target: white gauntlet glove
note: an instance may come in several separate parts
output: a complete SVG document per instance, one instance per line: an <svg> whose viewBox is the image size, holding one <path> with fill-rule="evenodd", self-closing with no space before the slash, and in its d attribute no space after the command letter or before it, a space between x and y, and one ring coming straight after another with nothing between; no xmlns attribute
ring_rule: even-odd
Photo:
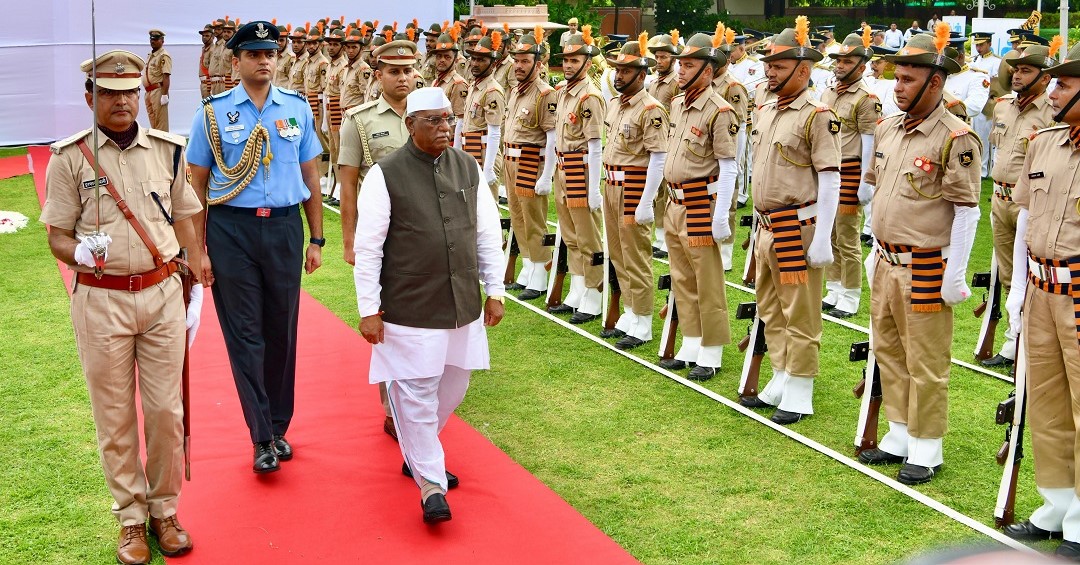
<svg viewBox="0 0 1080 565"><path fill-rule="evenodd" d="M635 210L635 223L642 225L654 222L655 209L654 202L659 187L663 180L663 172L667 155L666 151L650 153L650 160L647 172L645 186L641 200Z"/></svg>
<svg viewBox="0 0 1080 565"><path fill-rule="evenodd" d="M833 255L831 238L839 201L839 195L840 175L838 171L824 171L818 173L818 182L817 217L815 233L806 255L809 266L815 268L827 266L833 262Z"/></svg>
<svg viewBox="0 0 1080 565"><path fill-rule="evenodd" d="M74 253L74 258L78 264L91 268L95 268L96 266L92 249L97 248L104 248L103 261L106 261L108 257L108 246L112 241L111 236L104 234L99 234L95 235L78 235L79 242Z"/></svg>
<svg viewBox="0 0 1080 565"><path fill-rule="evenodd" d="M186 315L187 339L187 344L190 349L194 341L200 325L204 290L201 284L196 283L191 287L190 300Z"/></svg>
<svg viewBox="0 0 1080 565"><path fill-rule="evenodd" d="M169 95L165 94L164 94L160 97L160 101L159 101L161 106L165 106L169 104Z"/></svg>
<svg viewBox="0 0 1080 565"><path fill-rule="evenodd" d="M1028 269L1027 264L1028 249L1025 239L1027 228L1029 212L1026 208L1021 207L1018 214L1016 235L1014 243L1013 256L1013 273L1008 296L1005 306L1009 316L1010 327L1014 332L1019 333L1020 327L1021 312L1026 295Z"/></svg>
<svg viewBox="0 0 1080 565"><path fill-rule="evenodd" d="M954 205L954 215L950 243L950 256L944 272L942 286L942 300L950 307L965 301L971 294L966 279L966 269L974 239L980 212L977 206L966 207ZM1023 264L1014 266L1019 269Z"/></svg>

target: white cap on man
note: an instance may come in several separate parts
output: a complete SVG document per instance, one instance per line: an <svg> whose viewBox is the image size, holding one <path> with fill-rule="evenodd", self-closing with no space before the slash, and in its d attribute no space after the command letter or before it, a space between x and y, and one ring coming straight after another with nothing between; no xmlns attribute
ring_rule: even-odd
<svg viewBox="0 0 1080 565"><path fill-rule="evenodd" d="M451 103L445 94L444 90L439 87L426 87L415 90L407 96L406 103L406 114L408 115L419 111L432 110L442 110L451 108Z"/></svg>

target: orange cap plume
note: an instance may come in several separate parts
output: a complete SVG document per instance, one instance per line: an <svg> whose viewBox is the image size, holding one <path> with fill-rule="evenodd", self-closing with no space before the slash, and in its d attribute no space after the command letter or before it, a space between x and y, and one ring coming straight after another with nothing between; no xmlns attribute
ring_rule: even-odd
<svg viewBox="0 0 1080 565"><path fill-rule="evenodd" d="M482 25L480 29L481 34L482 38L483 36L487 36L488 32L488 28L484 25Z"/></svg>
<svg viewBox="0 0 1080 565"><path fill-rule="evenodd" d="M311 22L309 21L304 23L306 24L305 25L304 30L305 34L308 33L311 28Z"/></svg>
<svg viewBox="0 0 1080 565"><path fill-rule="evenodd" d="M374 20L373 23L373 28L371 29L378 30L379 28L379 20Z"/></svg>
<svg viewBox="0 0 1080 565"><path fill-rule="evenodd" d="M583 38L582 36L583 42L587 45L594 45L594 40L592 34L592 26L587 24L582 29Z"/></svg>
<svg viewBox="0 0 1080 565"><path fill-rule="evenodd" d="M494 31L492 34L492 51L500 51L502 44L502 34L498 31Z"/></svg>
<svg viewBox="0 0 1080 565"><path fill-rule="evenodd" d="M461 26L452 26L448 32L448 36L449 35L453 42L457 43L460 37Z"/></svg>
<svg viewBox="0 0 1080 565"><path fill-rule="evenodd" d="M450 26L450 24L449 20L444 20L444 21L441 28L443 31L447 31Z"/></svg>
<svg viewBox="0 0 1080 565"><path fill-rule="evenodd" d="M276 18L273 18L271 21L272 24L276 26L277 25L276 22Z"/></svg>
<svg viewBox="0 0 1080 565"><path fill-rule="evenodd" d="M511 35L510 28L508 23L504 22L503 25L503 30L506 37L508 37Z"/></svg>
<svg viewBox="0 0 1080 565"><path fill-rule="evenodd" d="M396 34L398 27L398 22L396 21L394 21L392 27L393 30Z"/></svg>
<svg viewBox="0 0 1080 565"><path fill-rule="evenodd" d="M712 45L714 48L718 48L722 44L725 33L725 27L723 23L718 21L715 28L714 33L711 39Z"/></svg>
<svg viewBox="0 0 1080 565"><path fill-rule="evenodd" d="M680 33L678 29L673 29L669 31L672 42L672 44L677 47L679 45Z"/></svg>
<svg viewBox="0 0 1080 565"><path fill-rule="evenodd" d="M383 33L384 37L388 43L392 41L393 41L393 34L394 36L393 30L389 29Z"/></svg>
<svg viewBox="0 0 1080 565"><path fill-rule="evenodd" d="M1058 52L1063 44L1063 39L1061 35L1055 35L1051 40L1049 44L1049 58L1056 58Z"/></svg>
<svg viewBox="0 0 1080 565"><path fill-rule="evenodd" d="M647 57L648 52L647 48L648 38L648 32L642 31L638 37L639 49L639 53L642 58Z"/></svg>
<svg viewBox="0 0 1080 565"><path fill-rule="evenodd" d="M727 28L725 35L725 40L728 45L733 45L735 40L736 34L735 30L731 28Z"/></svg>
<svg viewBox="0 0 1080 565"><path fill-rule="evenodd" d="M808 17L801 15L796 18L795 35L795 40L798 46L807 47L810 47L809 38L809 34L810 26Z"/></svg>
<svg viewBox="0 0 1080 565"><path fill-rule="evenodd" d="M934 29L935 36L934 43L936 49L940 54L949 43L951 28L949 24L944 22L939 22Z"/></svg>
<svg viewBox="0 0 1080 565"><path fill-rule="evenodd" d="M869 25L865 25L863 29L861 38L864 49L870 49L872 42L872 30Z"/></svg>
<svg viewBox="0 0 1080 565"><path fill-rule="evenodd" d="M292 27L291 23L290 23L286 25L286 34L291 33L292 29Z"/></svg>
<svg viewBox="0 0 1080 565"><path fill-rule="evenodd" d="M541 25L537 24L534 28L534 32L533 34L537 45L542 45L543 41L544 34L543 29Z"/></svg>
<svg viewBox="0 0 1080 565"><path fill-rule="evenodd" d="M406 31L407 36L409 40L415 42L416 38L416 28L408 28Z"/></svg>
<svg viewBox="0 0 1080 565"><path fill-rule="evenodd" d="M339 22L343 24L345 23L345 16L343 15L342 14L339 18Z"/></svg>
<svg viewBox="0 0 1080 565"><path fill-rule="evenodd" d="M413 27L419 29L419 24L418 19L414 18L412 21Z"/></svg>

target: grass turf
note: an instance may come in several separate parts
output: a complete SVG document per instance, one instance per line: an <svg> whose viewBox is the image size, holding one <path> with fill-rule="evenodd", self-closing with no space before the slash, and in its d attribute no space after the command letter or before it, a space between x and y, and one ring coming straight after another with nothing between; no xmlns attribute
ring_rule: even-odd
<svg viewBox="0 0 1080 565"><path fill-rule="evenodd" d="M636 557L646 563L780 563L796 558L807 563L888 562L931 547L980 539L973 531L696 393L583 339L510 303L504 323L490 331L493 371L477 373L459 414L559 494ZM67 312L69 306L40 224L7 236L0 254L7 267L0 276L0 307L4 307L3 330L11 343L0 351L0 438L13 458L0 467L0 562L105 562L111 560L116 531L97 459L92 421ZM993 409L1011 385L954 367L944 472L920 491L989 524L1000 470L992 460L1003 430L993 425ZM858 406L850 391L863 367L846 361L848 345L864 336L826 322L815 416L794 426L796 430L842 452L850 452ZM342 262L338 216L327 211L324 268L303 280L304 288L355 328L357 318L350 268ZM0 182L0 209L15 209L36 220L40 211L28 176ZM968 304L958 307L954 356L969 360L978 327ZM721 374L706 385L729 398L735 397L741 354L728 346ZM1029 459L1022 470L1017 515L1026 516L1037 504ZM985 269L989 262L989 226L983 218L970 271ZM753 298L728 288L730 305ZM654 360L655 344L636 351L645 358ZM742 335L744 322L732 320L733 336ZM742 264L742 251L736 246L736 272ZM598 333L598 322L585 327Z"/></svg>

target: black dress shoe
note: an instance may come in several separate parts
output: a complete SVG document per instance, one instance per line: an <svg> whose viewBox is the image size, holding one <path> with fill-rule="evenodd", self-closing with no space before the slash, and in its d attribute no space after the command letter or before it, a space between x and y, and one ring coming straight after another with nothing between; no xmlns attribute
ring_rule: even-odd
<svg viewBox="0 0 1080 565"><path fill-rule="evenodd" d="M1069 541L1063 541L1055 551L1055 555L1069 561L1080 562L1080 543Z"/></svg>
<svg viewBox="0 0 1080 565"><path fill-rule="evenodd" d="M620 350L630 350L643 345L646 341L630 336L624 336L615 343L615 347Z"/></svg>
<svg viewBox="0 0 1080 565"><path fill-rule="evenodd" d="M921 466L909 463L905 463L901 468L896 479L901 483L909 486L927 483L931 481L934 475L941 470L941 465L930 467Z"/></svg>
<svg viewBox="0 0 1080 565"><path fill-rule="evenodd" d="M990 358L980 361L980 365L987 367L1008 367L1014 365L1014 360L998 354Z"/></svg>
<svg viewBox="0 0 1080 565"><path fill-rule="evenodd" d="M602 330L599 336L606 339L615 338L621 338L627 335L623 330L612 328L614 329L608 329Z"/></svg>
<svg viewBox="0 0 1080 565"><path fill-rule="evenodd" d="M667 253L669 252L654 248L653 252L652 254L654 258L661 259L666 259L670 255Z"/></svg>
<svg viewBox="0 0 1080 565"><path fill-rule="evenodd" d="M508 205L508 201L506 197L500 196L498 200L499 204L504 206Z"/></svg>
<svg viewBox="0 0 1080 565"><path fill-rule="evenodd" d="M892 454L877 448L874 448L861 451L858 456L858 460L863 463L869 465L901 464L905 462L905 457Z"/></svg>
<svg viewBox="0 0 1080 565"><path fill-rule="evenodd" d="M515 282L504 286L506 291L517 291L524 290L525 286L519 283Z"/></svg>
<svg viewBox="0 0 1080 565"><path fill-rule="evenodd" d="M564 303L556 306L546 308L548 312L554 314L562 314L573 313L576 309Z"/></svg>
<svg viewBox="0 0 1080 565"><path fill-rule="evenodd" d="M445 474L446 474L448 489L453 489L459 487L459 480L457 476L446 470ZM414 477L407 463L403 462L402 467L402 474L410 478Z"/></svg>
<svg viewBox="0 0 1080 565"><path fill-rule="evenodd" d="M427 498L427 500L421 503L423 511L423 519L425 523L432 524L451 520L451 513L444 494L438 493L434 493Z"/></svg>
<svg viewBox="0 0 1080 565"><path fill-rule="evenodd" d="M690 370L687 377L689 380L700 381L705 381L713 378L716 374L716 369L711 367L706 367L699 365L697 365Z"/></svg>
<svg viewBox="0 0 1080 565"><path fill-rule="evenodd" d="M821 307L821 308L823 312L827 312L835 307L835 304L828 304L827 302L823 301L822 300Z"/></svg>
<svg viewBox="0 0 1080 565"><path fill-rule="evenodd" d="M840 319L849 318L855 316L855 312L850 312L833 307L825 313L836 318L842 318Z"/></svg>
<svg viewBox="0 0 1080 565"><path fill-rule="evenodd" d="M578 311L570 317L569 322L572 324L578 325L586 323L596 319L599 317L597 314L588 314Z"/></svg>
<svg viewBox="0 0 1080 565"><path fill-rule="evenodd" d="M272 442L274 448L280 461L287 461L292 459L293 455L293 451L291 446L285 438L284 435L276 434Z"/></svg>
<svg viewBox="0 0 1080 565"><path fill-rule="evenodd" d="M279 459L272 442L268 441L254 444L254 457L253 472L260 474L274 472L280 470Z"/></svg>
<svg viewBox="0 0 1080 565"><path fill-rule="evenodd" d="M866 246L872 246L873 239L870 234L861 234L860 237L861 243Z"/></svg>
<svg viewBox="0 0 1080 565"><path fill-rule="evenodd" d="M531 289L526 289L517 296L518 300L527 301L533 300L539 298L544 295L544 292L542 291Z"/></svg>
<svg viewBox="0 0 1080 565"><path fill-rule="evenodd" d="M770 420L781 425L789 425L798 422L802 419L810 416L806 414L791 412L777 408L777 409L771 417Z"/></svg>
<svg viewBox="0 0 1080 565"><path fill-rule="evenodd" d="M1029 520L1011 524L1004 528L1004 534L1013 539L1024 541L1033 541L1055 539L1062 539L1062 532L1045 530L1036 526Z"/></svg>
<svg viewBox="0 0 1080 565"><path fill-rule="evenodd" d="M658 362L658 366L664 369L671 371L681 370L687 368L687 363L681 360L672 358L670 359L662 359Z"/></svg>
<svg viewBox="0 0 1080 565"><path fill-rule="evenodd" d="M767 403L756 396L741 396L739 400L740 405L749 408L775 408L775 406Z"/></svg>

